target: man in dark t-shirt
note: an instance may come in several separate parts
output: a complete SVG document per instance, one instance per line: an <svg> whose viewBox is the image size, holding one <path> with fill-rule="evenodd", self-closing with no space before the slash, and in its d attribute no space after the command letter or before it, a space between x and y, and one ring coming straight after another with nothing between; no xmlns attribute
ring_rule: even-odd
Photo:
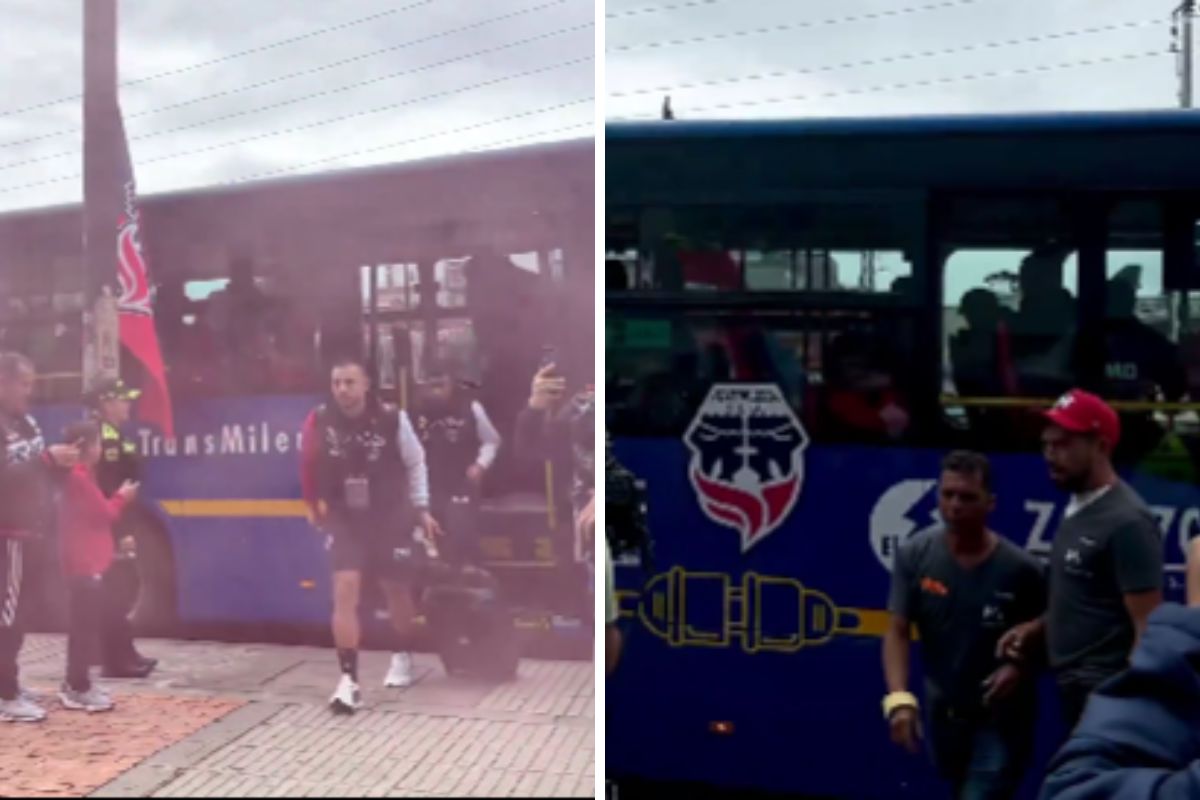
<svg viewBox="0 0 1200 800"><path fill-rule="evenodd" d="M1055 671L1064 721L1072 729L1079 720L1091 691L1124 668L1148 617L1162 601L1162 542L1152 515L1137 493L1117 476L1110 457L1120 438L1120 424L1116 412L1097 396L1076 389L1061 398L1047 416L1049 423L1042 438L1052 481L1073 495L1054 539L1049 580L1049 607L1045 617L1015 627L1001 639L1001 653L1016 659L1031 656L1044 639L1051 668Z"/></svg>
<svg viewBox="0 0 1200 800"><path fill-rule="evenodd" d="M979 454L958 452L944 459L939 488L939 510L946 528L920 533L902 546L895 559L889 605L891 622L884 639L884 668L888 691L883 707L893 741L916 753L920 735L918 701L909 691L909 627L915 624L921 641L925 671L926 722L932 757L941 774L953 785L955 798L1012 798L1028 763L1036 714L1035 684L1026 668L996 656L999 637L1012 625L1039 617L1045 609L1045 590L1041 567L1032 556L987 528L987 517L994 506L988 461Z"/></svg>

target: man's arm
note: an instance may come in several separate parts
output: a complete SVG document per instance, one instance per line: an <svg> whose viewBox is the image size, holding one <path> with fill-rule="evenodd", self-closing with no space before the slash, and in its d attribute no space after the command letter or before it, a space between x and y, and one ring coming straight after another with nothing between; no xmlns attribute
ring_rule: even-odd
<svg viewBox="0 0 1200 800"><path fill-rule="evenodd" d="M883 639L883 662L885 682L889 693L907 691L909 682L910 660L910 638L911 622L905 617L891 613L888 626Z"/></svg>
<svg viewBox="0 0 1200 800"><path fill-rule="evenodd" d="M1148 618L1153 611L1161 604L1163 599L1161 590L1152 590L1141 592L1127 593L1123 595L1124 603L1135 629L1135 637L1133 646L1135 650L1145 630Z"/></svg>
<svg viewBox="0 0 1200 800"><path fill-rule="evenodd" d="M476 425L480 446L476 461L479 466L485 470L491 467L495 460L502 440L500 435L492 423L481 403L474 401L471 406Z"/></svg>
<svg viewBox="0 0 1200 800"><path fill-rule="evenodd" d="M425 451L405 411L399 410L398 447L408 475L410 501L413 507L421 511L429 509L430 496L427 465L425 458Z"/></svg>
<svg viewBox="0 0 1200 800"><path fill-rule="evenodd" d="M606 673L611 674L619 662L622 639L620 630L617 623L619 617L615 594L615 588L614 565L611 550L606 544L605 559L606 581L606 646L605 651Z"/></svg>
<svg viewBox="0 0 1200 800"><path fill-rule="evenodd" d="M1192 606L1200 606L1200 537L1192 538L1188 548L1186 569L1187 589L1187 605Z"/></svg>
<svg viewBox="0 0 1200 800"><path fill-rule="evenodd" d="M1112 544L1113 569L1128 612L1135 629L1135 647L1144 630L1149 614L1162 603L1163 547L1159 532L1152 518L1148 516L1141 516L1118 528L1113 535Z"/></svg>

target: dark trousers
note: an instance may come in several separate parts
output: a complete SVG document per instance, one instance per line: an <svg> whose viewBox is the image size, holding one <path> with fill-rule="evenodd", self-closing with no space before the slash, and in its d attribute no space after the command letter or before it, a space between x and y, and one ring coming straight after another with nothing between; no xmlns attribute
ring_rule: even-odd
<svg viewBox="0 0 1200 800"><path fill-rule="evenodd" d="M459 564L477 563L480 558L479 536L477 511L478 507L477 492L472 488L464 488L456 493L435 493L431 498L430 509L432 514L444 531L444 538L436 544L448 562Z"/></svg>
<svg viewBox="0 0 1200 800"><path fill-rule="evenodd" d="M1078 723L1086 707L1087 701L1094 689L1098 686L1098 682L1090 681L1084 681L1060 678L1057 684L1061 715L1069 737Z"/></svg>
<svg viewBox="0 0 1200 800"><path fill-rule="evenodd" d="M86 692L91 688L90 673L91 655L94 651L100 632L99 624L103 614L103 599L102 580L99 576L89 577L72 577L69 582L70 597L66 681L67 685L75 691Z"/></svg>
<svg viewBox="0 0 1200 800"><path fill-rule="evenodd" d="M0 539L0 700L11 700L17 697L19 690L19 655L23 642L23 615L18 612L23 580L24 558L23 543L14 539Z"/></svg>
<svg viewBox="0 0 1200 800"><path fill-rule="evenodd" d="M104 574L100 585L97 600L102 613L98 622L99 632L99 658L106 667L119 667L127 665L137 658L129 615L137 599L138 588L137 561L132 559L117 559Z"/></svg>
<svg viewBox="0 0 1200 800"><path fill-rule="evenodd" d="M942 776L952 785L954 800L1011 800L1015 795L1029 763L1034 725L1033 713L1015 713L1000 719L985 712L960 714L942 704L934 704L927 719L930 746L935 764Z"/></svg>

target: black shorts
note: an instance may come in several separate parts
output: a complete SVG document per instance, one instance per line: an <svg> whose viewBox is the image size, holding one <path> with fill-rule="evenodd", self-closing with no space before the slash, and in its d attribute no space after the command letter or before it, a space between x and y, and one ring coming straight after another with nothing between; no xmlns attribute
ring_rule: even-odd
<svg viewBox="0 0 1200 800"><path fill-rule="evenodd" d="M406 530L403 523L388 525L346 525L330 526L329 550L331 567L334 572L356 572L370 579L402 581L411 580L424 554L422 549L413 541L411 529Z"/></svg>

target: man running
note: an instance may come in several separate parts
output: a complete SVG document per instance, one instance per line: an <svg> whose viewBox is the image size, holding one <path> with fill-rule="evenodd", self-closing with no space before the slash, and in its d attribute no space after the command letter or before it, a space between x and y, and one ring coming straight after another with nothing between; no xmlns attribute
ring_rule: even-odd
<svg viewBox="0 0 1200 800"><path fill-rule="evenodd" d="M329 704L338 713L352 713L362 705L357 672L357 656L361 633L358 612L364 578L381 581L398 644L405 644L411 632L415 610L411 568L399 556L412 547L412 514L430 538L442 532L429 510L429 491L425 454L406 413L373 397L366 367L357 359L344 359L334 364L331 374L332 403L324 403L312 411L304 424L301 477L303 493L313 523L328 535L333 579L333 633L342 675ZM384 685L405 687L412 682L410 655L397 647Z"/></svg>

